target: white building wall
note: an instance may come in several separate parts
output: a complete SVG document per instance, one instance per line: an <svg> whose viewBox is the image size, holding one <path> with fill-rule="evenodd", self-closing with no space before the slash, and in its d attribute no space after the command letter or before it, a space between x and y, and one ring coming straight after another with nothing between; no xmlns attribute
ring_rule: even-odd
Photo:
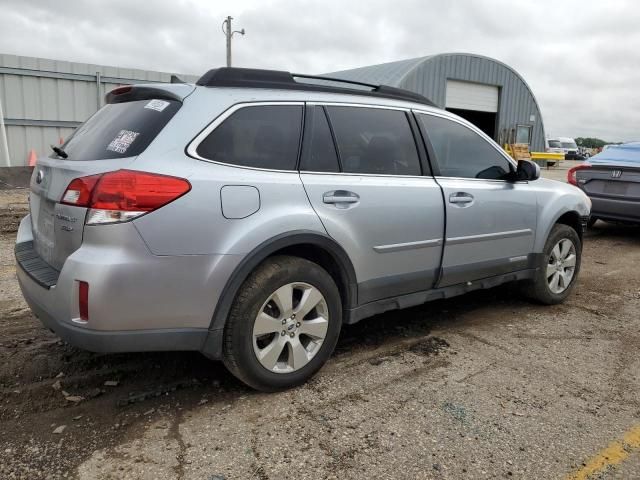
<svg viewBox="0 0 640 480"><path fill-rule="evenodd" d="M74 129L102 106L104 101L104 94L116 86L124 84L170 81L171 73L140 70L11 55L0 54L0 101L3 113L9 157L9 164L0 153L0 166L22 166L27 164L29 154L33 150L37 156L49 154L51 144L58 144L61 138L66 138ZM198 76L178 74L180 78L189 82L195 82Z"/></svg>

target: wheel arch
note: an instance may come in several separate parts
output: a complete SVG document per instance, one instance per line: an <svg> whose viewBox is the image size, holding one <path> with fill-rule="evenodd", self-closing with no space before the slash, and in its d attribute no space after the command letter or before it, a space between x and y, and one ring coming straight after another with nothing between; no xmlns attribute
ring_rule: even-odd
<svg viewBox="0 0 640 480"><path fill-rule="evenodd" d="M343 310L343 322L347 320L346 313L357 305L357 282L354 268L346 252L336 241L325 235L308 231L298 231L281 234L265 241L251 251L234 270L221 293L210 323L209 332L202 349L203 354L215 359L219 359L222 351L222 334L230 310L234 300L243 283L256 268L267 259L275 255L288 255L301 257L314 262L326 269L336 282L342 298Z"/></svg>
<svg viewBox="0 0 640 480"><path fill-rule="evenodd" d="M568 226L574 229L582 242L583 234L583 221L581 215L576 211L572 210L564 213L557 218L554 224L563 224Z"/></svg>
<svg viewBox="0 0 640 480"><path fill-rule="evenodd" d="M551 231L556 224L563 224L575 229L582 243L585 223L586 221L584 216L580 214L577 210L569 208L563 208L552 217L552 221L547 222L545 229L540 235L536 235L536 240L534 248L534 252L542 252L547 239L551 232Z"/></svg>

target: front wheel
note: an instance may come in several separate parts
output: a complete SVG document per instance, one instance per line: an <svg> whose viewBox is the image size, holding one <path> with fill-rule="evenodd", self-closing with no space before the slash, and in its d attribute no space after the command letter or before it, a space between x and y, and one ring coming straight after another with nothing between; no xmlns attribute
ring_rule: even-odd
<svg viewBox="0 0 640 480"><path fill-rule="evenodd" d="M553 228L545 244L544 250L540 258L534 278L526 286L526 293L533 299L548 305L561 303L568 297L575 285L580 268L582 246L580 238L574 229L566 225L556 224Z"/></svg>
<svg viewBox="0 0 640 480"><path fill-rule="evenodd" d="M337 342L342 322L342 306L339 291L331 276L317 264L298 257L277 256L267 260L250 275L241 288L233 304L225 329L223 360L228 369L239 379L253 388L264 391L276 391L300 385L316 373L329 358Z"/></svg>

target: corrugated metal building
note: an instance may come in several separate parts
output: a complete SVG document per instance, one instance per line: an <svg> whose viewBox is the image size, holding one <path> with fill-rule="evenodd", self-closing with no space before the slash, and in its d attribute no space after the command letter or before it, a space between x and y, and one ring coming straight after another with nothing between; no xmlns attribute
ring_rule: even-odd
<svg viewBox="0 0 640 480"><path fill-rule="evenodd" d="M530 143L532 151L545 151L545 133L539 106L533 93L525 81L515 70L501 62L490 58L472 54L451 53L435 55L364 67L327 74L334 77L376 84L384 84L410 90L422 94L439 106L466 118L500 143L515 139L519 143Z"/></svg>
<svg viewBox="0 0 640 480"><path fill-rule="evenodd" d="M48 154L51 144L58 144L61 138L65 138L82 122L94 113L103 105L105 93L119 85L125 84L155 82L170 82L171 73L140 70L0 54L0 106L4 119L9 159L5 159L7 152L3 150L0 136L0 166L26 166L31 149L38 155ZM184 81L195 82L197 76L179 75Z"/></svg>
<svg viewBox="0 0 640 480"><path fill-rule="evenodd" d="M8 158L2 147L3 141L0 130L0 166L26 166L31 149L36 155L47 154L51 144L56 144L103 105L104 94L116 86L124 84L154 82L170 82L171 74L167 73L0 54L0 108L3 112L8 148ZM408 89L424 95L438 105L471 121L500 143L516 136L518 143L530 143L532 151L545 151L545 135L540 109L534 96L524 79L512 68L494 59L470 54L441 54L336 72L328 75L346 79L393 86ZM199 77L179 74L180 79L194 83Z"/></svg>

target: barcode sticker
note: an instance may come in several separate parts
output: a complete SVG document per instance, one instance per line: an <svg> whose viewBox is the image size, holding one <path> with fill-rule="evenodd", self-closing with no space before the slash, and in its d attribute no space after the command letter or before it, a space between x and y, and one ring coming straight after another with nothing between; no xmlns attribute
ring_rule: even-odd
<svg viewBox="0 0 640 480"><path fill-rule="evenodd" d="M162 112L169 104L169 102L155 99L150 101L146 104L144 108L149 109L155 110L159 112Z"/></svg>
<svg viewBox="0 0 640 480"><path fill-rule="evenodd" d="M121 130L116 136L109 144L106 149L112 151L122 154L124 154L130 146L135 140L140 133L127 130Z"/></svg>

